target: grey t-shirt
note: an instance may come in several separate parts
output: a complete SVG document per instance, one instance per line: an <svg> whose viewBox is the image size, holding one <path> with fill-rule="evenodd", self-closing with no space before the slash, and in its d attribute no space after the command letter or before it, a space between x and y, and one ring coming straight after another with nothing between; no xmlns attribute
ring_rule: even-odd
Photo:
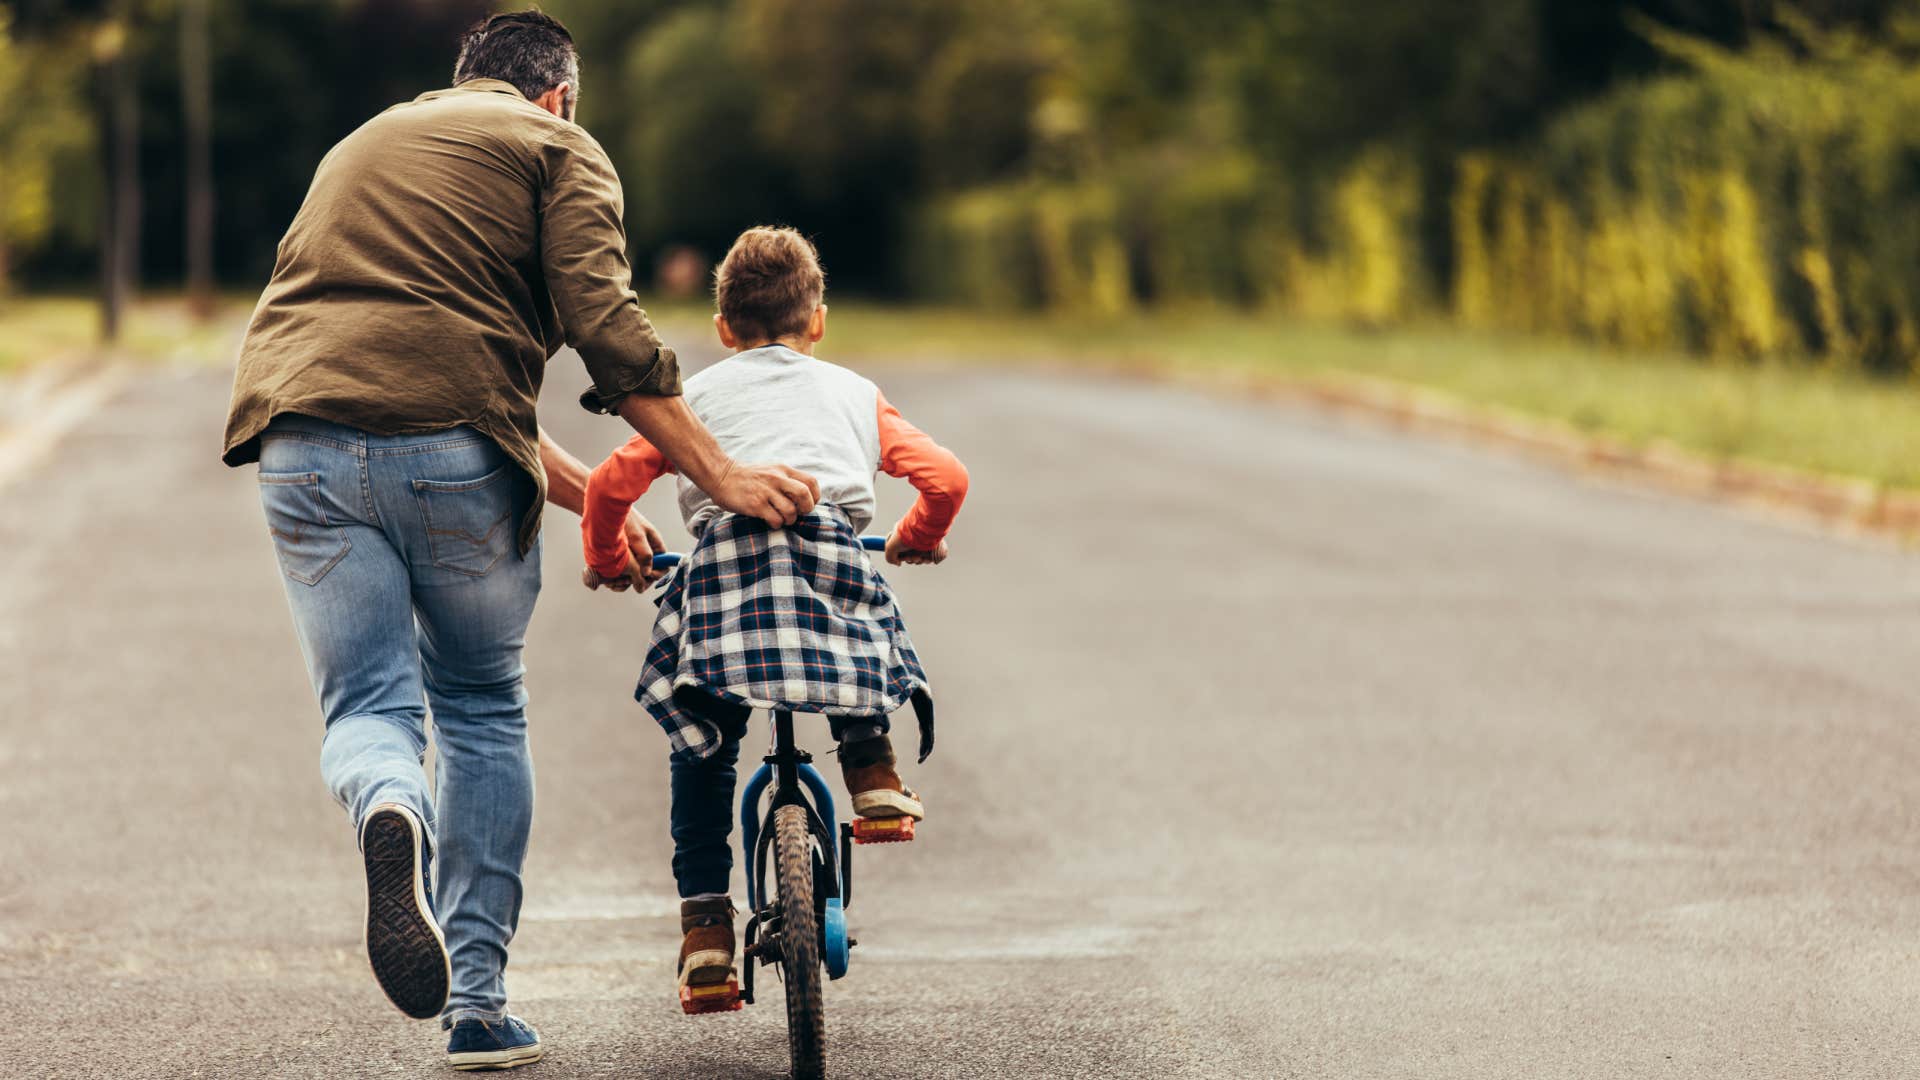
<svg viewBox="0 0 1920 1080"><path fill-rule="evenodd" d="M779 462L811 474L820 485L820 502L833 504L847 514L857 533L868 529L875 511L874 479L881 460L878 387L871 381L845 368L775 344L741 352L684 380L686 402L730 456L739 461ZM697 486L683 476L678 477L678 502L688 530L697 536L722 510Z"/></svg>

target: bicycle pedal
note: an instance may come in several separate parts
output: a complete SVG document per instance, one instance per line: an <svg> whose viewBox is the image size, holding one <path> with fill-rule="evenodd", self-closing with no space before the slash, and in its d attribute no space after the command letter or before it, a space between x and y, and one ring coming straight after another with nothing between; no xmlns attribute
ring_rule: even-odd
<svg viewBox="0 0 1920 1080"><path fill-rule="evenodd" d="M730 977L725 983L700 986L685 985L680 988L680 998L684 1014L694 1015L741 1010L743 1006L738 979Z"/></svg>
<svg viewBox="0 0 1920 1080"><path fill-rule="evenodd" d="M854 842L858 844L904 842L914 840L916 819L904 816L886 818L856 818L851 822Z"/></svg>

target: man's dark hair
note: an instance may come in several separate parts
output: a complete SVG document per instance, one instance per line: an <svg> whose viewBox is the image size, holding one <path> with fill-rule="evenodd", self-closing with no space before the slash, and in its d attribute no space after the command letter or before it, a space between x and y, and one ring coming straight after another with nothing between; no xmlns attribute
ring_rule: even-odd
<svg viewBox="0 0 1920 1080"><path fill-rule="evenodd" d="M506 81L531 101L565 82L573 88L566 103L570 111L579 84L577 51L570 33L558 20L538 10L496 14L474 24L465 35L452 79L455 85L480 77Z"/></svg>

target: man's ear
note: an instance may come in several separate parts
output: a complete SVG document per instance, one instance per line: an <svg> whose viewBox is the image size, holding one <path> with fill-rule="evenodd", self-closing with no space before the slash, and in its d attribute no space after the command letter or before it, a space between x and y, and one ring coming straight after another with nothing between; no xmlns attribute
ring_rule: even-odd
<svg viewBox="0 0 1920 1080"><path fill-rule="evenodd" d="M570 120L568 105L572 92L571 84L563 82L535 99L532 103L560 118Z"/></svg>
<svg viewBox="0 0 1920 1080"><path fill-rule="evenodd" d="M737 348L738 341L737 337L723 316L715 313L714 322L718 336L723 347L730 349Z"/></svg>
<svg viewBox="0 0 1920 1080"><path fill-rule="evenodd" d="M823 339L826 329L828 306L823 303L817 306L810 319L807 331L807 341L816 343Z"/></svg>

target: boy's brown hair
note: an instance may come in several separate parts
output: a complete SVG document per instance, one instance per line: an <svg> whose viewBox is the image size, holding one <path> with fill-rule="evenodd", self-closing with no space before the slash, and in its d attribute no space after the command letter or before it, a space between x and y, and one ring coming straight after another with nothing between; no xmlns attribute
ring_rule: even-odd
<svg viewBox="0 0 1920 1080"><path fill-rule="evenodd" d="M746 230L735 242L716 271L715 294L717 309L735 335L743 341L769 341L806 332L813 314L824 298L824 274L814 245L793 228L761 226Z"/></svg>

